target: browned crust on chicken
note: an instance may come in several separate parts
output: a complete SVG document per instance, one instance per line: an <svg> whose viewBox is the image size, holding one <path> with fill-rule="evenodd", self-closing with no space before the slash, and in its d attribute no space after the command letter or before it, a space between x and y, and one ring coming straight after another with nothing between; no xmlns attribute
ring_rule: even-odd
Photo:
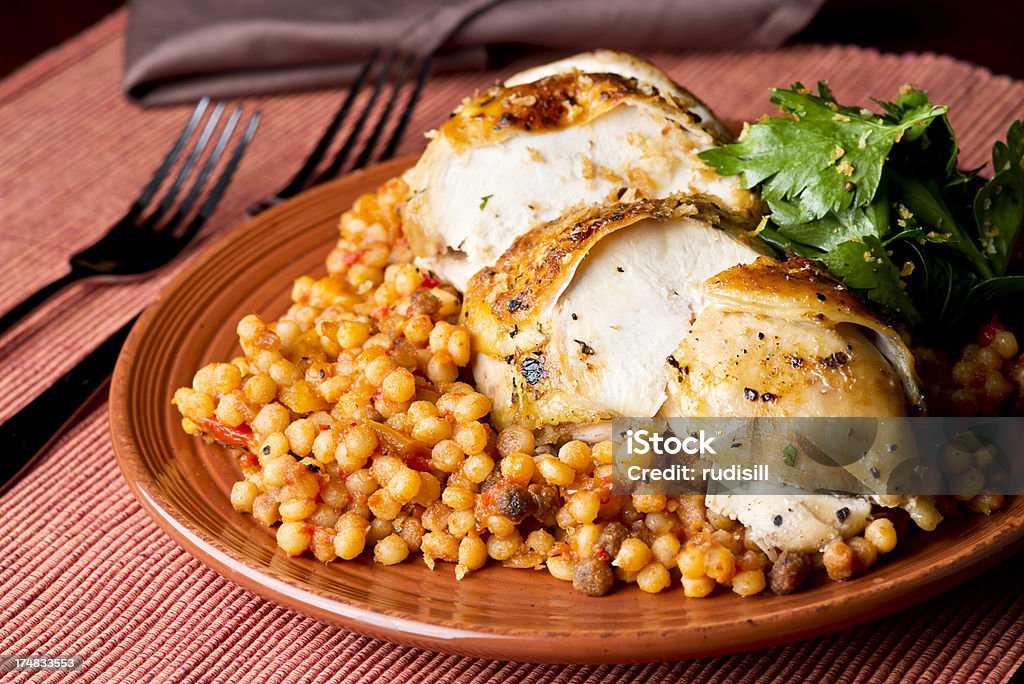
<svg viewBox="0 0 1024 684"><path fill-rule="evenodd" d="M872 321L881 326L886 324L845 287L842 283L809 259L797 257L781 262L762 256L752 263L729 268L706 282L705 291L710 296L741 302L756 301L759 307L781 311L800 311L802 316L816 320L832 319L847 320L854 318Z"/></svg>
<svg viewBox="0 0 1024 684"><path fill-rule="evenodd" d="M642 57L624 52L608 50L598 50L583 53L549 64L538 66L513 75L503 84L507 87L532 82L556 73L568 74L579 73L613 73L623 77L638 79L646 87L653 88L661 97L692 114L695 121L724 142L733 142L732 133L713 116L705 116L711 112L706 104L685 88L671 80L669 76L651 61ZM557 69L553 72L549 71L552 67Z"/></svg>
<svg viewBox="0 0 1024 684"><path fill-rule="evenodd" d="M796 325L811 325L830 330L843 325L856 326L859 344L871 344L885 357L898 377L911 415L922 414L926 409L912 354L896 330L855 296L840 282L809 259L794 258L781 262L769 257L759 257L754 262L729 268L705 282L705 289L716 315L731 312L756 315L779 322L791 322ZM761 415L776 415L775 399L793 378L797 387L804 385L803 374L812 370L839 388L865 379L852 374L831 356L811 365L809 359L778 353L775 339L762 339L746 341L745 345L752 353L752 358L763 358L762 373L774 383L767 393L774 399L748 403ZM703 362L704 357L695 350L682 351L693 345L710 343L688 338L681 346L680 360L688 354L698 354ZM710 377L721 383L727 375L721 371L709 371ZM874 338L869 341L862 333Z"/></svg>
<svg viewBox="0 0 1024 684"><path fill-rule="evenodd" d="M644 88L635 81L615 74L583 74L577 72L550 76L531 83L508 87L496 86L463 103L438 131L457 144L474 144L493 143L501 138L502 134L518 130L535 133L561 129L585 123L616 107L626 98L648 100L652 106L663 106L663 102L655 89ZM720 135L719 130L706 125L686 109L678 108L675 114L716 138Z"/></svg>

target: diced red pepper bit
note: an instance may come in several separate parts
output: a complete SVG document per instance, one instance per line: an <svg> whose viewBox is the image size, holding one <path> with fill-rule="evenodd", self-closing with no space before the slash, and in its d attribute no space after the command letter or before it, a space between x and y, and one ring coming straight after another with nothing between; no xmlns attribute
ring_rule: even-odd
<svg viewBox="0 0 1024 684"><path fill-rule="evenodd" d="M595 543L593 551L594 558L598 560L603 563L610 562L611 558L604 548L599 545Z"/></svg>
<svg viewBox="0 0 1024 684"><path fill-rule="evenodd" d="M352 266L361 259L367 250L364 248L356 251L347 253L343 259L345 266L350 268Z"/></svg>
<svg viewBox="0 0 1024 684"><path fill-rule="evenodd" d="M429 453L419 452L414 452L403 456L403 459L406 465L410 468L417 471L424 472L431 470L430 463L431 456Z"/></svg>
<svg viewBox="0 0 1024 684"><path fill-rule="evenodd" d="M977 341L980 346L987 346L991 345L996 335L1006 329L994 314L990 321L981 328L978 333Z"/></svg>
<svg viewBox="0 0 1024 684"><path fill-rule="evenodd" d="M489 516L495 513L496 504L495 497L495 493L498 489L498 485L504 477L495 482L482 493L478 496L477 503L478 506L485 516Z"/></svg>
<svg viewBox="0 0 1024 684"><path fill-rule="evenodd" d="M419 285L423 288L432 288L436 287L440 285L440 281L428 273L422 275L421 285Z"/></svg>
<svg viewBox="0 0 1024 684"><path fill-rule="evenodd" d="M257 468L259 464L258 458L253 454L249 452L245 452L239 456L240 465L243 469L248 468Z"/></svg>
<svg viewBox="0 0 1024 684"><path fill-rule="evenodd" d="M244 423L236 427L229 427L213 419L203 419L200 424L206 434L215 440L225 445L235 447L247 448L253 443L253 434L252 430L248 425Z"/></svg>

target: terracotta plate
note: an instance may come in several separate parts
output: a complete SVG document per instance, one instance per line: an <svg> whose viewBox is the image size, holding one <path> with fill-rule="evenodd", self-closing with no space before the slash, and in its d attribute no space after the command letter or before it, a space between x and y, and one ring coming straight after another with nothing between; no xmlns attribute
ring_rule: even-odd
<svg viewBox="0 0 1024 684"><path fill-rule="evenodd" d="M684 598L678 585L659 595L645 595L633 586L600 598L585 598L544 572L488 567L457 583L451 565L441 563L433 573L418 561L392 567L375 566L370 560L322 564L312 558L288 559L276 549L274 533L247 516L236 514L229 503L229 489L239 475L233 454L184 435L169 399L177 386L189 384L194 371L204 363L238 355L235 322L252 311L274 319L287 310L291 281L300 274L324 274L324 258L336 240L338 215L360 194L372 190L411 163L406 158L316 188L242 226L204 254L168 287L133 330L118 364L111 393L111 420L114 443L122 471L140 502L164 530L199 559L229 579L279 604L361 633L420 647L490 658L562 662L617 662L662 660L714 655L796 640L872 619L943 591L1013 552L1024 535L1024 496L1015 499L1009 509L990 518L973 517L943 525L938 533L916 536L867 575L845 583L825 582L785 598L768 594L744 600L728 592L699 601Z"/></svg>

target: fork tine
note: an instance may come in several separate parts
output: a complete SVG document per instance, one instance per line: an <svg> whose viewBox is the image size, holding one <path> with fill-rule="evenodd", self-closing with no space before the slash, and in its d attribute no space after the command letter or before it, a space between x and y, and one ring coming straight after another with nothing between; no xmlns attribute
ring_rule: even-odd
<svg viewBox="0 0 1024 684"><path fill-rule="evenodd" d="M219 121L225 106L224 101L219 101L203 129L198 140L190 152L183 165L176 176L171 186L161 199L157 208L145 223L144 227L152 230L170 207L198 159L206 147Z"/></svg>
<svg viewBox="0 0 1024 684"><path fill-rule="evenodd" d="M143 221L138 220L145 205L154 195L153 185L159 186L169 172L169 168L185 147L207 108L205 98L195 109L189 122L156 173L127 213L118 220L95 242L69 258L70 272L39 289L0 317L0 334L7 330L65 286L80 279L100 275L124 276L147 273L166 264L179 254L215 209L256 131L260 120L259 111L252 115L245 131L211 191L181 236L174 236L170 230L158 231L151 230L160 220L158 216L163 210L159 208ZM201 169L181 206L176 210L173 225L183 220L197 201L227 146L242 114L237 107L232 113L209 158ZM206 126L196 149L203 149L216 127L216 120L225 106L221 103ZM182 172L174 183L179 187L187 172ZM187 163L194 165L197 152L193 150Z"/></svg>
<svg viewBox="0 0 1024 684"><path fill-rule="evenodd" d="M335 177L340 171L352 150L376 103L398 56L397 50L392 50L389 54L386 64L382 67L371 94L343 145L330 164L316 179L313 184L316 185Z"/></svg>
<svg viewBox="0 0 1024 684"><path fill-rule="evenodd" d="M390 115L392 111L404 84L410 73L415 62L415 57L411 56L403 66L399 74L392 84L390 95L383 110L380 114L377 122L364 144L362 151L352 166L352 170L362 168L370 161L374 148L390 119Z"/></svg>
<svg viewBox="0 0 1024 684"><path fill-rule="evenodd" d="M219 177L197 213L190 222L183 235L183 240L187 241L192 239L216 208L226 188L230 182L241 159L256 132L261 119L261 113L257 110L251 117L243 135L234 149Z"/></svg>
<svg viewBox="0 0 1024 684"><path fill-rule="evenodd" d="M357 96L379 56L379 50L374 50L361 69L355 80L351 85L344 101L325 130L313 151L300 169L288 184L276 195L285 200L303 190L330 148L340 128L354 104Z"/></svg>
<svg viewBox="0 0 1024 684"><path fill-rule="evenodd" d="M415 86L406 103L404 110L385 147L379 158L382 161L392 158L395 153L415 108L431 69L434 55L429 55L422 64Z"/></svg>
<svg viewBox="0 0 1024 684"><path fill-rule="evenodd" d="M222 155L242 113L241 107L235 107L230 116L213 150L203 166L185 197L163 229L171 232L188 213L205 185L212 170Z"/></svg>
<svg viewBox="0 0 1024 684"><path fill-rule="evenodd" d="M209 103L209 97L203 97L196 105L190 118L178 138L161 164L157 169L147 185L132 206L131 211L136 214L144 210L151 200L166 177L172 165L177 159L194 130L201 119Z"/></svg>

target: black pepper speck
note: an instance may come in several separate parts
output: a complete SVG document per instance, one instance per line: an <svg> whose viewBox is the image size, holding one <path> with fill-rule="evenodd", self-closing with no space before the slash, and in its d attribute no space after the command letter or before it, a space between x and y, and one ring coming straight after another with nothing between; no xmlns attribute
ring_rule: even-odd
<svg viewBox="0 0 1024 684"><path fill-rule="evenodd" d="M581 351L584 355L590 356L595 354L594 349L588 344L584 341L576 339L573 341L580 345Z"/></svg>
<svg viewBox="0 0 1024 684"><path fill-rule="evenodd" d="M749 401L755 401L758 399L759 393L755 390L746 386L743 391L744 397L746 399Z"/></svg>
<svg viewBox="0 0 1024 684"><path fill-rule="evenodd" d="M829 368L834 368L845 365L849 361L849 357L843 352L836 352L822 359L822 364Z"/></svg>
<svg viewBox="0 0 1024 684"><path fill-rule="evenodd" d="M521 373L525 381L529 384L534 385L540 382L546 373L540 360L531 356L523 360L521 367Z"/></svg>

